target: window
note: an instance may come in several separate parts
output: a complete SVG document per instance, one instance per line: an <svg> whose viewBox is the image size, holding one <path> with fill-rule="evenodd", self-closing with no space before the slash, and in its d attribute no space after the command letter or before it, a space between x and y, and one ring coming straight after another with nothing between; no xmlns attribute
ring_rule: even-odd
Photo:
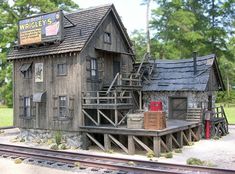
<svg viewBox="0 0 235 174"><path fill-rule="evenodd" d="M27 79L32 78L32 66L31 65L33 64L29 63L31 64L23 64L20 68L21 73L22 73L24 78Z"/></svg>
<svg viewBox="0 0 235 174"><path fill-rule="evenodd" d="M111 44L111 33L107 32L105 32L104 35L104 43L108 43Z"/></svg>
<svg viewBox="0 0 235 174"><path fill-rule="evenodd" d="M68 104L67 101L67 97L65 96L59 96L59 117L67 117L68 116L67 109Z"/></svg>
<svg viewBox="0 0 235 174"><path fill-rule="evenodd" d="M97 76L97 60L95 59L91 59L91 78L96 78Z"/></svg>
<svg viewBox="0 0 235 174"><path fill-rule="evenodd" d="M57 74L60 75L66 75L67 73L67 66L64 62L64 64L58 64L57 67Z"/></svg>
<svg viewBox="0 0 235 174"><path fill-rule="evenodd" d="M31 108L31 104L30 97L24 97L24 116L26 117L30 117L31 113L31 109L29 108Z"/></svg>

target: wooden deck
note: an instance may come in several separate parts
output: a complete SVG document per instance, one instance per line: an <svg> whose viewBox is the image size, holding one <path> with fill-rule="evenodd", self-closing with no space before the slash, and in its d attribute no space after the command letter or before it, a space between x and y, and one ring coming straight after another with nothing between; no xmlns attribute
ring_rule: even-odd
<svg viewBox="0 0 235 174"><path fill-rule="evenodd" d="M201 122L189 122L181 120L167 120L167 128L160 130L131 129L126 128L126 126L118 127L119 128L110 127L102 125L98 127L96 126L83 126L79 128L83 134L84 139L90 140L93 144L98 146L101 149L105 151L111 150L113 146L118 147L128 154L135 154L137 146L144 150L148 152L153 151L156 156L160 156L160 152L169 152L173 150L171 149L181 148L185 145L191 145L191 142L200 140ZM85 144L84 149L88 148Z"/></svg>

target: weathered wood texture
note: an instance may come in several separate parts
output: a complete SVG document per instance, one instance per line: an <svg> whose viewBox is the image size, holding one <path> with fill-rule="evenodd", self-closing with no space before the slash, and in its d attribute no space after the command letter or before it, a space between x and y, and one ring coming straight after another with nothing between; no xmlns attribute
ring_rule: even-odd
<svg viewBox="0 0 235 174"><path fill-rule="evenodd" d="M130 44L123 31L124 29L122 25L120 25L116 17L115 11L110 10L104 17L84 46L81 52L74 53L72 51L68 53L37 57L20 59L16 59L13 61L14 73L14 126L22 128L30 128L47 129L73 131L79 131L79 126L83 125L81 96L82 92L100 90L105 85L110 85L114 75L114 62L120 62L116 65L120 65L120 72L131 72L133 60L130 54ZM41 93L46 92L46 103L38 103L32 102L31 114L31 118L26 119L23 115L24 97L31 97L36 93ZM59 113L59 96L67 96L68 106L68 118L64 119L58 117ZM20 71L20 67L26 63L32 63L32 78L24 79L23 75ZM35 82L35 63L43 63L43 82ZM57 76L57 65L65 63L67 67L67 75ZM96 59L97 63L96 67L97 71L97 78L91 78L91 59ZM110 33L111 39L111 43L104 43L104 33L106 32ZM117 66L115 71L118 69Z"/></svg>

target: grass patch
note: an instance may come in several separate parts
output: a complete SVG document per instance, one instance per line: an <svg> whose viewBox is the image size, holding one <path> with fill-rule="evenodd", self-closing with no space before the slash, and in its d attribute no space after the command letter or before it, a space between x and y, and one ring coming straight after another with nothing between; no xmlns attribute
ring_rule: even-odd
<svg viewBox="0 0 235 174"><path fill-rule="evenodd" d="M13 125L13 110L12 108L8 108L6 107L0 106L0 127L11 126Z"/></svg>

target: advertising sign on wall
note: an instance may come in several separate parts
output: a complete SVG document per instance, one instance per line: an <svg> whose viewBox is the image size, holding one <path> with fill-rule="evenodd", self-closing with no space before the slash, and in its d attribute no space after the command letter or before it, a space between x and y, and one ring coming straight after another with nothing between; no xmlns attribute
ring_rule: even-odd
<svg viewBox="0 0 235 174"><path fill-rule="evenodd" d="M54 12L40 15L27 18L19 21L18 25L18 29L19 45L29 45L39 43L47 42L58 41L62 40L63 20L63 15L62 11L56 11L58 12Z"/></svg>
<svg viewBox="0 0 235 174"><path fill-rule="evenodd" d="M43 82L43 63L35 63L35 82Z"/></svg>

